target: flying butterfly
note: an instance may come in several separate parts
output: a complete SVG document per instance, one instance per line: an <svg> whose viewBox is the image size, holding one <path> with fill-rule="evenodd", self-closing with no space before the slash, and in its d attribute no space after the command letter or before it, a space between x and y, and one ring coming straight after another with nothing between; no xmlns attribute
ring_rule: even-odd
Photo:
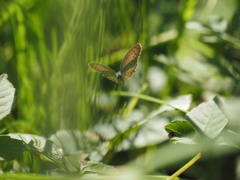
<svg viewBox="0 0 240 180"><path fill-rule="evenodd" d="M89 66L103 75L104 77L109 79L117 83L123 83L131 77L135 71L136 68L138 63L138 60L140 56L142 48L141 44L137 44L131 48L125 56L122 62L120 67L120 71L116 73L115 72L114 70L107 66L99 63L88 63Z"/></svg>

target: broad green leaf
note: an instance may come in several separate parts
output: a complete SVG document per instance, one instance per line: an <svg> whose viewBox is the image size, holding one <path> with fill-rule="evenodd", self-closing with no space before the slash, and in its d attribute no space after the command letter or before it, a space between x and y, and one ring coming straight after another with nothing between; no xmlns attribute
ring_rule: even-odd
<svg viewBox="0 0 240 180"><path fill-rule="evenodd" d="M146 119L148 120L145 120L133 126L129 129L123 132L118 134L113 138L109 141L109 145L108 148L111 149L115 146L116 146L124 140L122 139L125 139L129 137L131 133L135 132L140 129L143 125L147 123L150 119Z"/></svg>
<svg viewBox="0 0 240 180"><path fill-rule="evenodd" d="M22 149L22 151L27 151L29 150L34 151L40 153L44 155L50 159L55 162L60 163L62 162L62 150L58 147L50 140L39 136L27 134L10 134L6 135L9 136L13 139L22 141L23 140L25 145Z"/></svg>
<svg viewBox="0 0 240 180"><path fill-rule="evenodd" d="M184 120L174 120L169 124L165 126L165 130L169 133L170 138L170 142L176 143L191 144L196 144L194 138L196 134L195 130L194 129L190 123Z"/></svg>
<svg viewBox="0 0 240 180"><path fill-rule="evenodd" d="M180 137L191 135L195 133L195 131L191 124L188 122L184 120L175 120L173 121L169 124L165 126L165 129L168 133L173 132L174 132L175 136Z"/></svg>
<svg viewBox="0 0 240 180"><path fill-rule="evenodd" d="M11 83L7 80L7 74L2 74L0 77L0 120L4 118L4 117L10 113L14 98L15 89Z"/></svg>
<svg viewBox="0 0 240 180"><path fill-rule="evenodd" d="M201 135L205 135L209 138L211 139L219 135L228 122L227 118L225 116L216 103L217 102L221 101L216 97L214 99L207 102L202 103L198 106L194 108L188 113L186 115L187 120L191 123L197 132Z"/></svg>
<svg viewBox="0 0 240 180"><path fill-rule="evenodd" d="M20 156L22 151L24 151L25 146L21 140L16 139L12 138L9 136L0 136L0 157L4 158L7 161L13 160L15 158Z"/></svg>

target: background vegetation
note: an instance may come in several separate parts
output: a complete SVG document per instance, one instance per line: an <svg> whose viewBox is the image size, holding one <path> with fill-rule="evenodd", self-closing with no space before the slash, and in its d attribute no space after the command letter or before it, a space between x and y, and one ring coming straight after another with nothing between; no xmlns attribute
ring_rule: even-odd
<svg viewBox="0 0 240 180"><path fill-rule="evenodd" d="M9 80L16 89L14 105L12 109L12 113L0 121L1 133L22 133L38 135L48 138L58 137L64 142L66 136L72 139L70 131L66 131L64 136L63 130L75 130L82 133L87 137L98 137L90 143L82 142L82 147L75 147L89 153L89 149L104 141L112 138L118 133L147 118L155 110L159 108L159 104L137 98L128 97L115 93L121 91L144 94L166 101L185 95L192 94L191 108L211 99L216 94L234 101L232 117L226 127L239 134L240 126L238 119L240 87L240 1L236 0L87 0L0 0L0 74L7 73ZM173 111L158 115L151 119L135 135L130 137L112 150L107 157L92 150L90 154L90 159L113 165L122 165L126 163L152 165L147 167L146 174L171 174L189 160L192 156L169 160L160 165L154 162L148 162L148 153L165 147L168 143L168 135L163 127L175 119L184 119L184 113L177 111ZM210 153L185 172L184 177L192 179L240 179L238 151L213 156L215 152ZM88 62L100 62L118 71L122 60L127 51L136 43L140 43L143 47L136 73L124 85L114 83L88 67ZM42 174L46 162L35 156L34 172ZM30 155L24 152L18 160L21 166L30 166ZM167 153L176 153L183 146L171 145L172 151ZM2 170L9 170L13 166L2 163ZM144 161L137 161L140 155L145 155ZM65 148L69 145L69 140L66 140ZM28 172L20 168L19 172Z"/></svg>

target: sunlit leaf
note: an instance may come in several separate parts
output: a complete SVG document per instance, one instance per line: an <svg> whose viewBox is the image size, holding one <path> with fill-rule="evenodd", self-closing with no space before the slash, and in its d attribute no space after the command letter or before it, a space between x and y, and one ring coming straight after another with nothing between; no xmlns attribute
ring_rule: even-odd
<svg viewBox="0 0 240 180"><path fill-rule="evenodd" d="M4 118L4 117L10 113L13 102L14 97L15 89L13 86L7 79L8 76L6 74L2 74L0 77L0 120Z"/></svg>
<svg viewBox="0 0 240 180"><path fill-rule="evenodd" d="M214 99L207 102L202 103L198 106L193 109L188 113L186 115L187 120L191 123L197 132L201 135L205 135L211 139L217 136L223 129L228 122L227 118L225 116L218 106L215 101L219 100L216 96Z"/></svg>
<svg viewBox="0 0 240 180"><path fill-rule="evenodd" d="M22 151L27 151L29 150L40 153L44 155L53 161L56 162L60 163L62 160L62 150L53 143L52 141L42 137L34 135L26 134L9 134L7 135L13 139L23 141L25 145L22 149Z"/></svg>

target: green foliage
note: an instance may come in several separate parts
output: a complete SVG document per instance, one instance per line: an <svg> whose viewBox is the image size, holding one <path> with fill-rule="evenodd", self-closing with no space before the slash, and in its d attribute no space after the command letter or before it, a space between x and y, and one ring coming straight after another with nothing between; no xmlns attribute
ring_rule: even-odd
<svg viewBox="0 0 240 180"><path fill-rule="evenodd" d="M24 145L22 141L20 140L15 139L8 136L0 136L0 140L1 144L0 153L1 157L5 159L6 161L10 161L17 157L19 157L21 152L22 152L25 146Z"/></svg>
<svg viewBox="0 0 240 180"><path fill-rule="evenodd" d="M58 0L52 1L30 0L0 0L0 135L0 155L3 159L0 163L0 179L48 179L89 178L94 179L98 177L114 179L119 178L128 179L173 179L183 172L183 177L189 179L239 179L238 166L239 135L240 129L239 121L240 69L240 27L239 22L240 10L240 2L235 0L203 1L189 0L136 1L132 0ZM112 82L87 68L89 62L103 63L117 70L130 47L138 43L143 47L135 74L123 85ZM130 173L122 167L130 168ZM118 171L114 166L121 166ZM172 176L161 176L171 174L176 171ZM196 161L202 157L202 162Z"/></svg>
<svg viewBox="0 0 240 180"><path fill-rule="evenodd" d="M168 124L169 125L165 126L165 130L169 133L170 141L174 143L192 144L196 144L196 142L194 140L195 131L191 124L187 121L183 120L181 121L175 120Z"/></svg>
<svg viewBox="0 0 240 180"><path fill-rule="evenodd" d="M4 118L4 117L10 113L12 106L14 98L15 89L11 83L7 80L7 76L8 75L4 74L0 76L0 103L1 101L0 108L0 120Z"/></svg>
<svg viewBox="0 0 240 180"><path fill-rule="evenodd" d="M199 134L203 135L203 134L207 136L209 138L214 138L221 133L221 132L226 125L228 121L224 114L222 112L219 108L215 101L217 101L217 97L216 96L213 100L200 104L199 106L193 109L188 113L186 115L187 120L191 123Z"/></svg>

